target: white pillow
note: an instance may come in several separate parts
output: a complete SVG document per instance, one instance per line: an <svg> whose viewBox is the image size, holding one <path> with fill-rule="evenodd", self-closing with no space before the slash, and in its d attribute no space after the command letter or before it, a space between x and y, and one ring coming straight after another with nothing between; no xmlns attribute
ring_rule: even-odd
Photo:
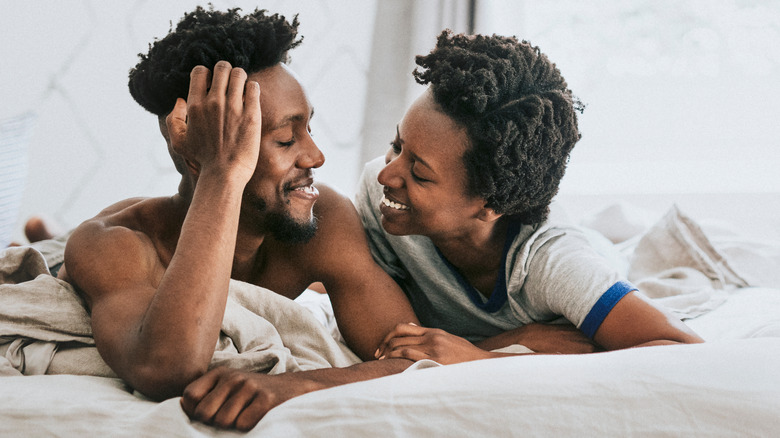
<svg viewBox="0 0 780 438"><path fill-rule="evenodd" d="M36 116L33 112L20 115L0 120L0 249L5 248L9 243L17 221L18 211L26 181L28 160L27 155L27 145L32 133Z"/></svg>

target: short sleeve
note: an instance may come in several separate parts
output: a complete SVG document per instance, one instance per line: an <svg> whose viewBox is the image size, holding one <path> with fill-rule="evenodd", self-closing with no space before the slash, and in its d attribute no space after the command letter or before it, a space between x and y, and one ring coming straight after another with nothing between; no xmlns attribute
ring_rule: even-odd
<svg viewBox="0 0 780 438"><path fill-rule="evenodd" d="M631 284L623 279L619 271L607 260L593 249L588 240L580 230L572 226L551 227L540 233L528 247L528 257L525 261L526 276L520 297L530 316L536 320L548 320L555 315L563 316L591 337L614 305L625 295L635 289Z"/></svg>

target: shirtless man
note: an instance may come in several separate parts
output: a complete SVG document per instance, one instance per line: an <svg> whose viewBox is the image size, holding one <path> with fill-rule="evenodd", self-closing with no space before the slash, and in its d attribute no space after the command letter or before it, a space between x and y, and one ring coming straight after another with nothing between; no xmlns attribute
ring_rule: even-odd
<svg viewBox="0 0 780 438"><path fill-rule="evenodd" d="M145 108L156 114L176 167L182 176L178 192L170 197L128 199L111 206L78 227L68 241L59 277L75 285L90 307L95 343L105 362L137 391L157 400L181 395L189 383L200 378L186 393L181 405L192 418L223 427L251 428L267 410L285 400L312 390L399 372L411 364L409 360L373 361L342 369L327 369L271 376L219 369L206 373L218 338L231 278L261 286L293 299L314 282L321 282L329 292L340 329L349 346L364 360L372 358L384 335L400 322L418 322L399 286L372 260L359 217L350 200L325 186L313 184L312 169L322 166L324 158L310 136L311 105L296 76L285 63L287 51L297 45L297 21L259 11L241 17L236 10L225 12L199 9L184 16L177 29L155 43L130 74L131 95ZM219 388L242 387L239 393ZM221 40L212 35L230 35Z"/></svg>

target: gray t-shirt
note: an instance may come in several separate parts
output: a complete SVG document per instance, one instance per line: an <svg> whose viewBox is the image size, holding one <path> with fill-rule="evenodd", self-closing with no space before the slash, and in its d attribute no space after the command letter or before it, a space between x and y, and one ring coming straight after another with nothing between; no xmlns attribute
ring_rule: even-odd
<svg viewBox="0 0 780 438"><path fill-rule="evenodd" d="M504 276L498 280L500 286L505 281L504 293L499 288L487 299L470 286L438 251L429 238L417 235L397 236L387 234L382 227L379 206L383 196L382 186L377 182L377 176L384 164L383 158L377 158L365 166L356 198L356 205L362 219L373 255L378 264L396 280L408 296L415 311L423 326L439 328L474 342L534 322L552 322L564 317L591 337L614 305L626 294L636 288L622 279L617 270L592 248L585 236L578 228L550 217L546 222L530 225L515 225L511 227L505 249Z"/></svg>

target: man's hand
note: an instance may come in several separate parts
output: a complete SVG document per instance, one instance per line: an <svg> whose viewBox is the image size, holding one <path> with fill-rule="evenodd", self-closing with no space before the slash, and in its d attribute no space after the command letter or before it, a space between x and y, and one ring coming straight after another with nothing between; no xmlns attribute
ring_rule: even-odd
<svg viewBox="0 0 780 438"><path fill-rule="evenodd" d="M305 378L302 373L287 373L276 375L259 374L227 368L215 368L187 386L181 400L181 405L186 414L192 419L221 428L234 428L245 431L252 429L270 409L296 396L322 388L313 381Z"/></svg>
<svg viewBox="0 0 780 438"><path fill-rule="evenodd" d="M378 359L395 358L403 358L415 361L426 359L430 359L442 364L451 364L494 357L498 356L480 348L463 338L451 334L441 329L424 328L413 324L398 324L385 338L377 351L376 355Z"/></svg>
<svg viewBox="0 0 780 438"><path fill-rule="evenodd" d="M220 61L215 65L213 74L205 66L196 66L191 73L190 87L187 102L179 99L166 119L172 149L184 157L191 170L200 174L207 170L217 171L221 176L233 175L243 182L248 181L254 172L258 159L261 131L260 87L256 81L247 81L247 73L242 68L232 68L227 61Z"/></svg>
<svg viewBox="0 0 780 438"><path fill-rule="evenodd" d="M208 372L187 386L181 400L181 405L186 414L194 420L224 428L234 428L245 431L254 427L269 410L294 397L314 391L385 376L401 372L411 364L408 360L388 360L363 362L344 368L326 368L273 375L260 374L225 368L217 368Z"/></svg>

